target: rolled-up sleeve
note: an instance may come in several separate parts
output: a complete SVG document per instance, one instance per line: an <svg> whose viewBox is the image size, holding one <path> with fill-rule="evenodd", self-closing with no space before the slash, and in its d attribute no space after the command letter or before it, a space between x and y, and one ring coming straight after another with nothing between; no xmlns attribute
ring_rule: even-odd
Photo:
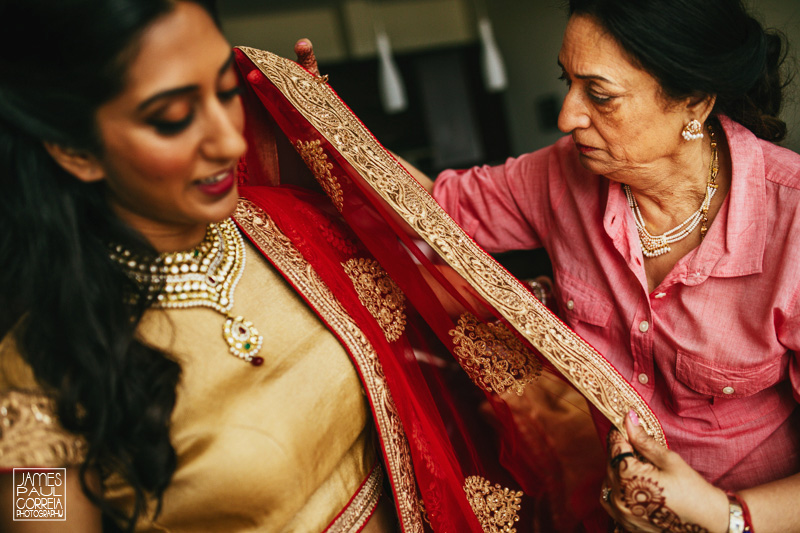
<svg viewBox="0 0 800 533"><path fill-rule="evenodd" d="M440 204L473 239L486 250L494 253L517 249L530 249L544 246L553 207L561 190L560 165L558 159L559 144L516 158L510 158L501 166L480 166L465 170L447 170L438 175L434 185L433 196Z"/></svg>

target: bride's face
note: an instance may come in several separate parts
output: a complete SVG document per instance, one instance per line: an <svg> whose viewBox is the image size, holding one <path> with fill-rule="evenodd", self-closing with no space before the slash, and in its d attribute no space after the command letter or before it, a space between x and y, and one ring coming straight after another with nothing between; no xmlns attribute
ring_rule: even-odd
<svg viewBox="0 0 800 533"><path fill-rule="evenodd" d="M231 48L207 12L198 5L179 1L174 10L148 27L136 48L136 55L126 73L124 90L115 98L100 107L97 113L97 124L103 149L99 162L109 193L108 199L118 216L145 235L157 249L164 251L191 247L203 237L207 224L227 218L235 209L237 194L234 172L236 162L246 149L243 133L244 120Z"/></svg>

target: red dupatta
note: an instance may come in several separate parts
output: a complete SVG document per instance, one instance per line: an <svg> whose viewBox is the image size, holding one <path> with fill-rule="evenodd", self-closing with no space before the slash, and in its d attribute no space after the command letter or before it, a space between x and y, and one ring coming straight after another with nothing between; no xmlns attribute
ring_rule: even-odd
<svg viewBox="0 0 800 533"><path fill-rule="evenodd" d="M235 218L254 243L298 291L344 344L360 373L371 405L403 531L501 531L505 528L556 530L552 507L542 506L547 491L558 491L560 481L556 457L544 434L532 440L530 427L522 438L502 394L521 393L533 384L544 369L564 377L618 427L629 409L634 407L648 432L665 444L662 429L647 405L607 361L552 315L527 290L471 241L374 138L320 77L314 77L294 63L260 50L236 49L237 63L244 81L249 150L238 165L244 198ZM284 179L308 177L295 154L299 154L317 181L307 181L308 188L325 191L327 198L295 187L276 186ZM498 431L493 431L478 414L478 410L490 411Z"/></svg>

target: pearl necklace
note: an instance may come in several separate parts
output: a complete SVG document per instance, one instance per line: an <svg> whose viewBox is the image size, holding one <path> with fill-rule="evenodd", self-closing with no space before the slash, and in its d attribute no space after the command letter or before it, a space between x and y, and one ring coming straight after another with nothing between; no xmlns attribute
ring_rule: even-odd
<svg viewBox="0 0 800 533"><path fill-rule="evenodd" d="M121 266L127 276L142 287L147 286L150 300L154 300L153 307L167 309L179 309L195 307L208 307L224 315L223 336L231 354L255 366L260 366L264 361L258 354L263 343L263 338L253 324L240 316L235 317L229 313L233 306L233 294L246 265L246 250L243 239L230 219L216 224L209 224L203 241L194 249L186 252L164 253L149 262L144 262L120 245L113 246L109 257Z"/></svg>
<svg viewBox="0 0 800 533"><path fill-rule="evenodd" d="M709 124L708 129L711 142L711 160L705 195L700 207L684 221L672 229L660 235L653 235L649 233L635 197L627 183L623 186L629 206L632 210L642 249L643 255L649 258L657 257L671 251L670 244L681 241L693 232L697 226L701 224L701 239L706 236L708 222L708 209L717 189L716 178L719 170L717 145L713 130Z"/></svg>

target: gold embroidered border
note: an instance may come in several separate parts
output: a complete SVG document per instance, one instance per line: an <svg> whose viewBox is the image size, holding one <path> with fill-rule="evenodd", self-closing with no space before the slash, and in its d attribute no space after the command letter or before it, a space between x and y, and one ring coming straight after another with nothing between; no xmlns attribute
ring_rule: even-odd
<svg viewBox="0 0 800 533"><path fill-rule="evenodd" d="M17 391L8 391L0 395L0 468L25 467L62 467L80 465L85 457L86 445L83 439L65 431L59 425L54 411L55 407L53 400L41 394Z"/></svg>
<svg viewBox="0 0 800 533"><path fill-rule="evenodd" d="M343 194L338 179L330 173L333 165L327 161L327 156L324 151L319 140L307 141L298 140L295 144L295 148L331 200L335 207L341 212L343 207Z"/></svg>
<svg viewBox="0 0 800 533"><path fill-rule="evenodd" d="M376 140L327 85L315 82L313 77L293 62L267 52L245 47L239 47L261 71L302 114L306 120L324 136L362 177L422 238L526 339L617 427L623 428L624 415L632 408L636 410L646 432L663 444L667 444L662 428L647 404L610 363L553 315L519 282L479 248L406 171Z"/></svg>
<svg viewBox="0 0 800 533"><path fill-rule="evenodd" d="M351 280L361 302L375 319L389 342L393 342L402 336L406 326L405 304L405 296L397 285L388 275L378 262L372 259L356 258L341 264L345 272Z"/></svg>
<svg viewBox="0 0 800 533"><path fill-rule="evenodd" d="M400 519L405 533L421 533L423 529L421 515L417 500L415 476L412 466L410 448L375 349L326 285L291 242L277 227L267 213L248 200L240 200L234 218L272 262L288 277L292 284L316 310L337 334L353 357L362 377L362 381L371 403L388 467L388 473L393 485Z"/></svg>
<svg viewBox="0 0 800 533"><path fill-rule="evenodd" d="M369 520L378 504L382 489L383 472L379 461L365 482L340 515L329 527L325 529L324 533L358 533Z"/></svg>
<svg viewBox="0 0 800 533"><path fill-rule="evenodd" d="M497 484L493 485L487 480L479 476L471 476L465 479L464 489L471 507L483 529L484 533L516 533L516 529L512 526L519 521L518 512L521 508L521 498L523 494L521 491L514 491Z"/></svg>
<svg viewBox="0 0 800 533"><path fill-rule="evenodd" d="M487 391L500 394L509 390L521 396L526 385L535 381L541 374L542 365L538 360L503 323L482 323L471 313L464 313L459 318L457 326L449 332L453 339L455 347L454 352L461 365L475 384Z"/></svg>

